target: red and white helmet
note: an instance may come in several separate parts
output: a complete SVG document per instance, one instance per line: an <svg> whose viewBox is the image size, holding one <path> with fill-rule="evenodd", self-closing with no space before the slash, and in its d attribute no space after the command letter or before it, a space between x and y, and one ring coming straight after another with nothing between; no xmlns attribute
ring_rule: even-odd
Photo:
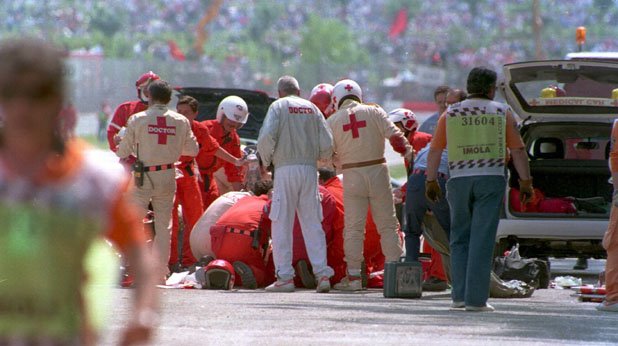
<svg viewBox="0 0 618 346"><path fill-rule="evenodd" d="M326 118L327 118L334 112L334 108L332 102L332 97L333 85L326 83L322 83L317 85L312 89L311 94L309 100L317 106Z"/></svg>
<svg viewBox="0 0 618 346"><path fill-rule="evenodd" d="M232 95L225 98L221 101L218 107L217 111L216 118L218 122L222 122L223 115L230 120L236 122L243 124L247 122L249 114L247 105L245 101L241 98L237 96Z"/></svg>
<svg viewBox="0 0 618 346"><path fill-rule="evenodd" d="M147 87L150 82L160 79L160 77L152 71L143 74L136 80L135 85L137 89L138 98L142 101L142 90Z"/></svg>
<svg viewBox="0 0 618 346"><path fill-rule="evenodd" d="M389 120L390 120L394 123L401 122L403 127L408 131L415 131L418 127L418 122L415 115L411 110L403 108L397 108L388 113Z"/></svg>
<svg viewBox="0 0 618 346"><path fill-rule="evenodd" d="M336 83L333 89L332 100L335 110L339 110L339 104L344 97L352 95L358 97L362 102L362 91L359 85L354 81L350 79L345 79Z"/></svg>
<svg viewBox="0 0 618 346"><path fill-rule="evenodd" d="M196 273L196 278L203 288L210 289L219 289L230 290L233 288L235 279L235 272L232 264L225 260L217 259L212 261L204 268L200 268Z"/></svg>

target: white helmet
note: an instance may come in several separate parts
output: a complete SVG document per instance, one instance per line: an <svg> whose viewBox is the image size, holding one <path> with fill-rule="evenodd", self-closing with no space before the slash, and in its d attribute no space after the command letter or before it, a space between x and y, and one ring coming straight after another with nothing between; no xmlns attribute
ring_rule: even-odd
<svg viewBox="0 0 618 346"><path fill-rule="evenodd" d="M335 110L339 110L339 104L344 97L352 95L358 97L362 102L362 91L359 85L354 81L349 79L345 79L336 83L333 89L332 95L332 99Z"/></svg>
<svg viewBox="0 0 618 346"><path fill-rule="evenodd" d="M225 98L221 101L218 107L217 111L216 118L218 122L222 122L222 117L225 115L229 120L240 123L244 124L247 122L249 114L247 105L245 101L241 98L237 96L232 95Z"/></svg>
<svg viewBox="0 0 618 346"><path fill-rule="evenodd" d="M404 128L409 131L415 131L418 127L418 122L415 115L411 110L404 108L397 108L388 113L389 120L390 120L394 123L401 122Z"/></svg>

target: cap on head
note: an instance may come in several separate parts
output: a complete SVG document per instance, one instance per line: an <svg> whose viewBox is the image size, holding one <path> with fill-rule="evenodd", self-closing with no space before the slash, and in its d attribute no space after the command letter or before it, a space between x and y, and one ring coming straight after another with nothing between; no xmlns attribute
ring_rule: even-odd
<svg viewBox="0 0 618 346"><path fill-rule="evenodd" d="M246 102L241 98L235 95L231 95L223 99L220 103L217 110L216 118L218 122L223 122L223 115L230 120L236 122L243 124L247 122L249 115L248 108Z"/></svg>
<svg viewBox="0 0 618 346"><path fill-rule="evenodd" d="M418 127L418 122L415 115L411 110L403 108L397 108L388 113L389 120L395 123L401 122L403 127L408 131L415 131Z"/></svg>
<svg viewBox="0 0 618 346"><path fill-rule="evenodd" d="M352 96L356 97L360 101L362 102L362 91L359 85L354 81L350 79L345 79L336 83L333 89L332 101L336 111L338 110L342 101L346 98Z"/></svg>
<svg viewBox="0 0 618 346"><path fill-rule="evenodd" d="M317 106L323 114L326 117L330 116L334 110L332 103L332 97L333 85L326 83L322 83L317 85L312 89L309 100Z"/></svg>

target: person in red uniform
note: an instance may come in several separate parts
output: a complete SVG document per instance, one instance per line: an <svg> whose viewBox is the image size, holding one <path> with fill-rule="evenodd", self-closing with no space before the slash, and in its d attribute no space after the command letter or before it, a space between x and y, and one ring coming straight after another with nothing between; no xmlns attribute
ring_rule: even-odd
<svg viewBox="0 0 618 346"><path fill-rule="evenodd" d="M222 259L232 263L236 274L235 285L251 289L259 287L264 287L275 281L274 270L274 265L271 258L269 243L271 222L268 216L268 212L270 201L267 193L272 187L272 181L261 181L256 184L253 192L257 195L247 196L241 199L228 209L211 228L212 249L217 259Z"/></svg>
<svg viewBox="0 0 618 346"><path fill-rule="evenodd" d="M334 106L332 101L332 97L333 85L326 83L320 83L313 88L311 92L309 100L317 106L320 110L326 119L335 112Z"/></svg>
<svg viewBox="0 0 618 346"><path fill-rule="evenodd" d="M198 180L197 169L192 156L181 156L176 164L177 171L176 184L176 192L172 216L172 233L169 266L174 271L189 267L197 262L192 254L189 241L191 230L201 216L204 210ZM191 123L191 128L198 142L200 154L214 156L220 145L210 135L205 125L195 120L198 114L198 101L193 97L184 95L179 97L177 104L177 112L188 118ZM179 205L182 206L182 214L184 225L182 236L182 249L180 255L178 250L179 240L179 219L177 210Z"/></svg>
<svg viewBox="0 0 618 346"><path fill-rule="evenodd" d="M125 127L130 116L136 113L144 111L148 108L148 100L149 96L148 91L148 86L152 81L160 79L158 75L151 71L143 74L138 78L135 84L137 90L138 100L129 101L125 102L118 106L112 117L107 129L107 137L110 150L115 152L119 141L118 136L121 129ZM134 162L135 158L131 156L129 158L120 160L125 164L129 165Z"/></svg>
<svg viewBox="0 0 618 346"><path fill-rule="evenodd" d="M329 190L323 186L319 186L319 191L323 215L322 224L326 238L327 252L327 263L335 272L334 276L330 278L331 284L339 282L345 275L345 264L343 250L343 208L339 206L336 200ZM293 235L293 258L292 263L296 270L295 283L296 287L316 288L315 278L312 271L298 216L297 215L294 222Z"/></svg>
<svg viewBox="0 0 618 346"><path fill-rule="evenodd" d="M431 141L432 135L428 133L417 131L419 124L415 115L411 110L404 108L397 108L388 113L389 118L404 134L410 144L416 152L420 151L424 147ZM405 165L409 165L407 161Z"/></svg>
<svg viewBox="0 0 618 346"><path fill-rule="evenodd" d="M369 209L365 229L365 237L363 249L363 254L365 265L365 271L362 276L370 277L372 273L377 272L384 269L385 258L381 249L380 237L376 226ZM343 243L343 222L339 227L335 227L333 242L328 249L328 263L335 271L335 275L331 280L338 283L346 274L347 267L344 260ZM343 195L343 187L342 182L333 169L323 168L318 169L320 185L327 189L336 201L336 205L342 216L344 212ZM378 288L383 284L377 280L370 280L368 286ZM401 232L398 231L400 238L402 238Z"/></svg>
<svg viewBox="0 0 618 346"><path fill-rule="evenodd" d="M210 134L219 144L221 148L226 150L230 154L235 157L241 157L240 138L236 131L246 123L249 115L246 102L241 98L237 96L228 96L221 101L218 107L216 119L208 120L203 122L209 130ZM235 191L239 191L242 187L243 177L242 170L238 167L242 165L242 160L235 164L228 162L224 162L216 157L211 155L198 154L196 159L202 179L200 183L204 208L207 208L219 195L217 185L213 176L216 171L223 166L228 180L232 185Z"/></svg>

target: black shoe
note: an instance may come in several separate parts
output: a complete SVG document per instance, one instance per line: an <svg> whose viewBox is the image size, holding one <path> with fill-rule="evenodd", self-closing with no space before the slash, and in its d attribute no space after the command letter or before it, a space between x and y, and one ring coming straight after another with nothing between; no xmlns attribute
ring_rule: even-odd
<svg viewBox="0 0 618 346"><path fill-rule="evenodd" d="M588 263L587 258L583 257L578 257L576 263L573 268L575 270L586 270L588 267Z"/></svg>
<svg viewBox="0 0 618 346"><path fill-rule="evenodd" d="M443 280L441 280L435 277L430 277L422 283L422 290L425 291L432 291L436 292L443 291L447 290L449 286L447 282Z"/></svg>
<svg viewBox="0 0 618 346"><path fill-rule="evenodd" d="M205 267L212 261L215 259L213 256L208 255L200 258L196 265L198 266Z"/></svg>
<svg viewBox="0 0 618 346"><path fill-rule="evenodd" d="M295 267L296 273L300 278L302 283L305 288L314 289L316 288L316 281L315 277L311 271L309 270L309 266L305 260L299 260Z"/></svg>
<svg viewBox="0 0 618 346"><path fill-rule="evenodd" d="M233 266L235 273L239 275L241 279L243 287L249 289L257 289L257 282L253 273L250 267L246 263L239 261L233 262Z"/></svg>
<svg viewBox="0 0 618 346"><path fill-rule="evenodd" d="M177 262L172 265L169 265L168 267L170 272L173 273L177 273L182 272L182 267L180 263L178 262Z"/></svg>

